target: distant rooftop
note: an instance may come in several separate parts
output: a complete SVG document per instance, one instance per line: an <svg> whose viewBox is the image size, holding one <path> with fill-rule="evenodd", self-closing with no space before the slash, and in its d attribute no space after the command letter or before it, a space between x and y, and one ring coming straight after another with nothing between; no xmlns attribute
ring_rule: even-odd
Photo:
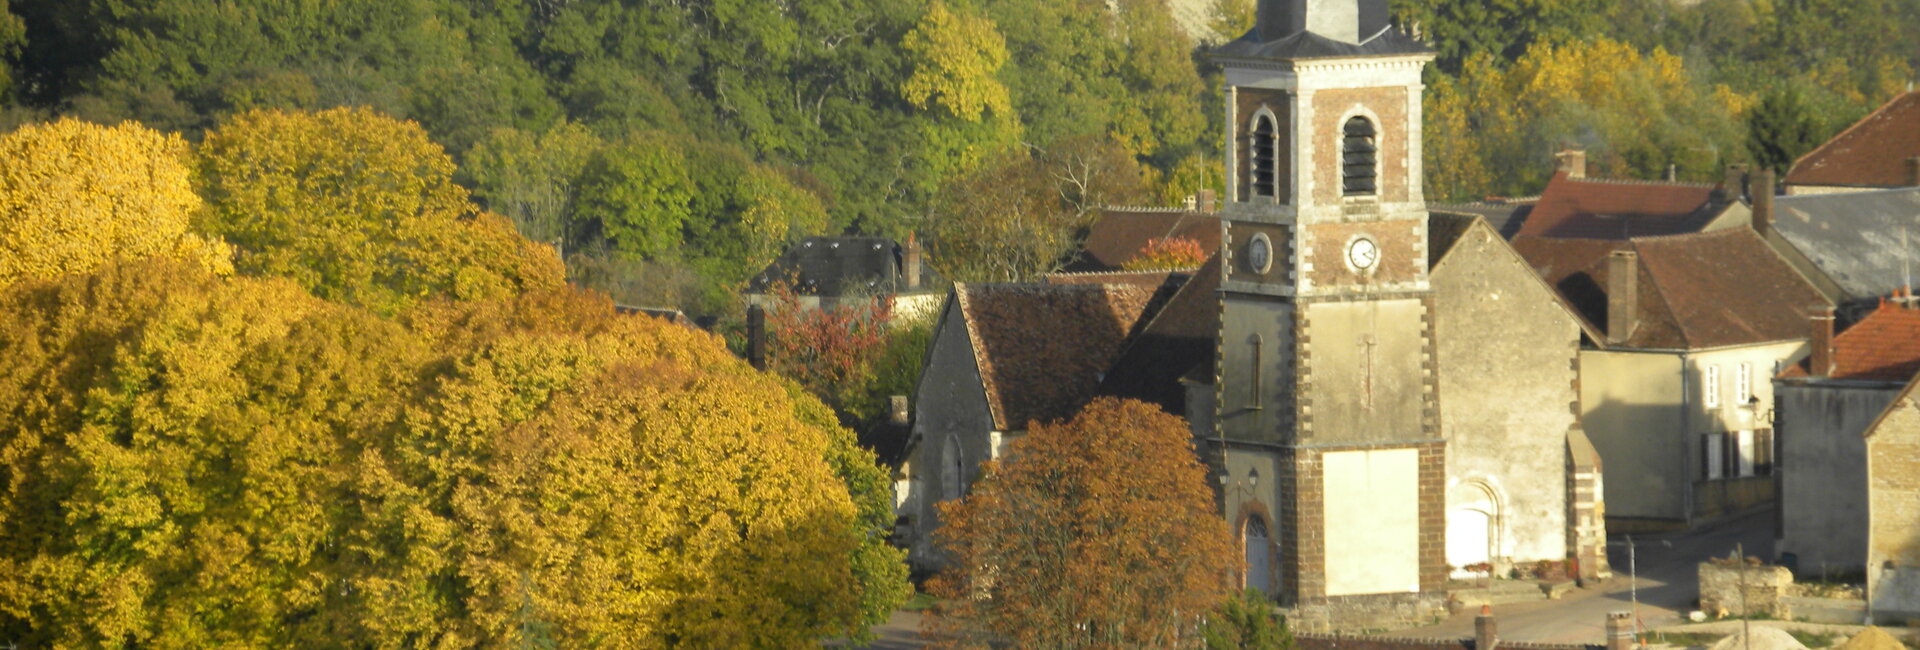
<svg viewBox="0 0 1920 650"><path fill-rule="evenodd" d="M1910 91L1897 97L1799 159L1785 177L1784 182L1791 185L1878 187L1896 187L1913 185L1907 160L1920 155L1920 91Z"/></svg>
<svg viewBox="0 0 1920 650"><path fill-rule="evenodd" d="M1623 239L1699 232L1718 213L1714 202L1716 186L1707 184L1576 178L1563 171L1554 175L1515 235L1569 239Z"/></svg>
<svg viewBox="0 0 1920 650"><path fill-rule="evenodd" d="M834 297L849 295L889 294L916 291L927 291L936 284L932 269L922 260L918 287L908 288L904 271L908 258L906 249L894 240L880 237L808 237L795 244L765 269L749 281L748 293L766 292L773 284L783 281L793 281L796 294Z"/></svg>

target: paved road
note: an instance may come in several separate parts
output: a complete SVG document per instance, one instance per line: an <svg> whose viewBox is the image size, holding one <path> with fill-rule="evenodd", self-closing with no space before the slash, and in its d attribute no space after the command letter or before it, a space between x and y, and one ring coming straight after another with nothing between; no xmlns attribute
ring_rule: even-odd
<svg viewBox="0 0 1920 650"><path fill-rule="evenodd" d="M1637 552L1639 614L1644 628L1677 623L1695 606L1698 597L1697 564L1707 558L1729 556L1740 543L1748 556L1772 558L1772 510L1758 510L1694 531L1634 537ZM1610 546L1609 560L1617 577L1597 587L1576 591L1560 600L1510 605L1494 608L1500 636L1506 640L1569 643L1605 643L1604 620L1608 612L1630 610L1633 606L1628 554L1624 539L1616 538ZM1465 638L1472 636L1475 612L1469 612L1435 625L1396 632L1400 634Z"/></svg>

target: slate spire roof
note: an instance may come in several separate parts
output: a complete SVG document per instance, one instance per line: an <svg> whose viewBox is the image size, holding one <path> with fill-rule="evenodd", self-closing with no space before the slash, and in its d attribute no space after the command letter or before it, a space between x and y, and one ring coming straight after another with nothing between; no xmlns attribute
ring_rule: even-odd
<svg viewBox="0 0 1920 650"><path fill-rule="evenodd" d="M1256 23L1245 35L1214 50L1213 56L1224 59L1264 59L1269 60L1417 55L1433 55L1433 50L1391 25L1387 0L1258 0Z"/></svg>

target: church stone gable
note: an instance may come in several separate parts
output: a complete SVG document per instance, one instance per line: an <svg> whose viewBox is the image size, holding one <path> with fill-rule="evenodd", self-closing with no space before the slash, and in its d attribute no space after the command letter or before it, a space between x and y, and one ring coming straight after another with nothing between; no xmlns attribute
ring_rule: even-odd
<svg viewBox="0 0 1920 650"><path fill-rule="evenodd" d="M1344 123L1354 115L1364 116L1373 121L1376 132L1379 192L1379 201L1397 203L1410 201L1409 142L1409 89L1402 87L1378 87L1370 88L1316 90L1312 97L1312 124L1309 144L1313 170L1313 201L1322 204L1337 204L1342 201L1341 150Z"/></svg>
<svg viewBox="0 0 1920 650"><path fill-rule="evenodd" d="M1230 117L1235 123L1234 159L1238 171L1234 199L1267 203L1290 203L1293 197L1292 168L1294 153L1291 139L1293 97L1281 90L1254 88L1236 88L1233 92L1234 100L1233 113ZM1250 146L1255 118L1263 109L1274 116L1276 129L1275 167L1277 171L1275 197L1254 197L1252 190L1252 164Z"/></svg>
<svg viewBox="0 0 1920 650"><path fill-rule="evenodd" d="M1297 346L1296 307L1293 303L1277 300L1246 301L1238 308L1224 312L1220 340L1216 409L1219 432L1230 439L1275 444L1289 443L1295 430L1298 412L1295 358Z"/></svg>

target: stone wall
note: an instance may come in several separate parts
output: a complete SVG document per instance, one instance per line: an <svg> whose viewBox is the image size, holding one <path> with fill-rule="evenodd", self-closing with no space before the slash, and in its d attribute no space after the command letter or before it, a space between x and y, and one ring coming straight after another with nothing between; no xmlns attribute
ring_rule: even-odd
<svg viewBox="0 0 1920 650"><path fill-rule="evenodd" d="M1698 572L1701 610L1714 617L1739 616L1743 614L1764 613L1772 618L1791 619L1791 612L1786 600L1788 588L1793 582L1791 573L1784 567L1758 564L1754 561L1714 560L1699 564Z"/></svg>

